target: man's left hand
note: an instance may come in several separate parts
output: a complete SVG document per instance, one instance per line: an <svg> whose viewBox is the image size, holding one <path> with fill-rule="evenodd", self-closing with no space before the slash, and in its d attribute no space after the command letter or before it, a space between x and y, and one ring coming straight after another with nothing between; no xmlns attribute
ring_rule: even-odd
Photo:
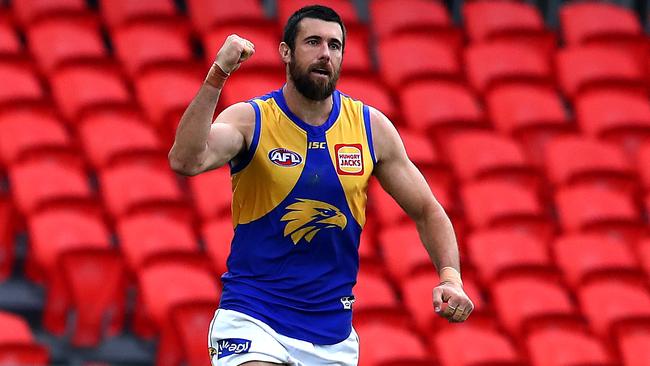
<svg viewBox="0 0 650 366"><path fill-rule="evenodd" d="M461 322L465 321L474 309L474 305L465 292L460 284L449 282L442 282L433 289L433 299L434 309L436 313L452 322ZM442 310L442 303L447 303L446 309Z"/></svg>

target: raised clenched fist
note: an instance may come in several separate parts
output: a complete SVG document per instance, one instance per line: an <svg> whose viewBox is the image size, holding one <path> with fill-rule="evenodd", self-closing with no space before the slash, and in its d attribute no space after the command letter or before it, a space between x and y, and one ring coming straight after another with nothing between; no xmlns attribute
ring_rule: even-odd
<svg viewBox="0 0 650 366"><path fill-rule="evenodd" d="M230 34L226 39L220 50L218 51L215 62L225 72L229 74L238 69L242 63L253 55L255 51L254 44L251 42L235 34Z"/></svg>

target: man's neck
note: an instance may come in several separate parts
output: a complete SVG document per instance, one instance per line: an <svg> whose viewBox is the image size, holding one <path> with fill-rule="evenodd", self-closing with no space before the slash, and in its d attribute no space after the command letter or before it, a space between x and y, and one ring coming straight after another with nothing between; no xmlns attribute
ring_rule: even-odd
<svg viewBox="0 0 650 366"><path fill-rule="evenodd" d="M307 98L298 91L292 81L288 80L286 84L283 88L284 97L288 107L296 116L309 125L320 126L326 122L332 109L333 102L332 95L321 101L315 101Z"/></svg>

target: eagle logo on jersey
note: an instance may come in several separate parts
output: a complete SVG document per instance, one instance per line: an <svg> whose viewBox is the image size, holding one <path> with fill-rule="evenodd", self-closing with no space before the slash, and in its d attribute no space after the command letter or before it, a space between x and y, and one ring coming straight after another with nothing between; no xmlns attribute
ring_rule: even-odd
<svg viewBox="0 0 650 366"><path fill-rule="evenodd" d="M296 199L298 201L286 207L289 212L282 217L280 221L287 221L284 233L285 237L290 236L295 245L303 238L309 243L321 229L327 229L339 227L342 231L346 227L347 223L347 218L339 209L334 206L324 202L310 199Z"/></svg>

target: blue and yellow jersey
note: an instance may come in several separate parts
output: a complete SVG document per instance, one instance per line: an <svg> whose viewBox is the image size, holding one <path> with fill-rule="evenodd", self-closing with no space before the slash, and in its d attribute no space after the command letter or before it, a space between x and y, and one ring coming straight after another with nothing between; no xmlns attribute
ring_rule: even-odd
<svg viewBox="0 0 650 366"><path fill-rule="evenodd" d="M356 282L359 263L358 252L361 230L364 225L368 183L375 163L368 107L337 91L333 92L333 107L327 121L322 126L310 126L289 111L281 89L249 102L255 110L255 126L253 138L246 157L236 165L231 166L233 195L232 212L235 231L227 264L229 271L222 276L223 290L220 307L245 313L265 322L280 334L317 344L333 344L345 340L351 332L351 304L354 300L352 288Z"/></svg>

